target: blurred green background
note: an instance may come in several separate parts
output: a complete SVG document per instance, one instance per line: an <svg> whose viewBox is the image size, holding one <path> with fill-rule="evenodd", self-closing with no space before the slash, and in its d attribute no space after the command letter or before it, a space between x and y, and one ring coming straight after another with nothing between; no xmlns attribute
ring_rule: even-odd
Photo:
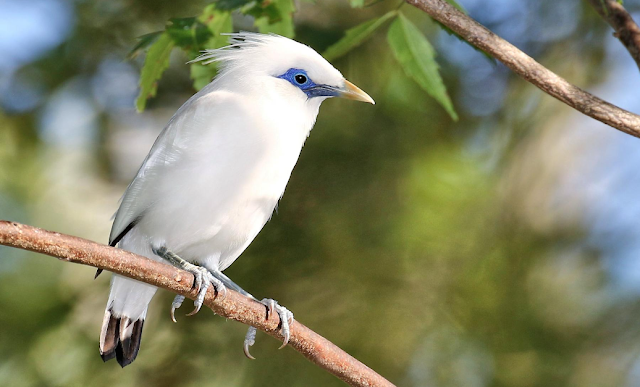
<svg viewBox="0 0 640 387"><path fill-rule="evenodd" d="M436 48L441 71L460 119L453 123L445 111L404 74L391 55L383 28L364 44L333 64L377 101L375 106L339 100L325 102L276 214L246 252L226 273L253 295L275 298L295 312L296 318L400 386L585 386L640 386L640 156L638 140L577 114L437 27L427 16L405 4L400 10L421 29ZM194 92L185 54L175 50L157 93L142 114L135 113L134 102L143 56L125 59L139 35L163 29L168 18L199 15L207 2L158 0L5 0L0 2L0 217L106 243L119 198L161 129L181 104ZM250 361L241 354L245 326L204 311L188 319L180 311L176 325L168 319L172 294L161 290L151 305L138 360L123 370L115 362L103 363L98 355L98 337L108 293L108 274L93 281L94 269L0 246L0 386L341 386L342 382L313 365L290 348L277 351L278 342L260 333ZM470 15L573 83L629 110L640 111L640 75L632 59L585 1L460 0ZM399 6L399 2L382 1L361 9L352 9L346 0L296 3L295 38L321 51L340 38L346 29ZM235 29L251 28L250 17L235 15ZM640 20L640 3L628 0L624 3Z"/></svg>

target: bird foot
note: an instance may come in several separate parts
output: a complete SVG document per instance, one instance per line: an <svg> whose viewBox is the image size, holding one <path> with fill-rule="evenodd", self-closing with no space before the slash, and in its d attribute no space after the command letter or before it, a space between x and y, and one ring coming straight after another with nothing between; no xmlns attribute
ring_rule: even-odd
<svg viewBox="0 0 640 387"><path fill-rule="evenodd" d="M194 281L193 288L199 292L194 302L195 309L187 316L195 315L201 308L209 286L213 284L216 293L225 297L227 289L220 279L204 267L198 266L186 261L163 246L158 248L152 246L152 251L157 255L167 260L175 266L194 274ZM175 323L175 310L181 306L185 298L183 296L177 295L172 303L171 314L172 319Z"/></svg>
<svg viewBox="0 0 640 387"><path fill-rule="evenodd" d="M252 360L255 360L255 356L254 358L250 353L250 352L249 348L255 344L255 339L257 331L256 327L250 326L245 336L244 344L243 347L244 353L246 357Z"/></svg>
<svg viewBox="0 0 640 387"><path fill-rule="evenodd" d="M192 286L198 291L198 295L193 302L194 308L192 312L186 315L188 316L192 316L200 311L209 286L213 285L216 293L222 295L223 299L227 294L227 289L221 281L215 277L204 267L191 264L190 265L194 267L183 268L191 273L192 273L195 279ZM183 296L177 295L171 304L171 319L175 322L176 320L174 316L176 310L181 306L184 300Z"/></svg>
<svg viewBox="0 0 640 387"><path fill-rule="evenodd" d="M176 295L172 303L170 315L173 322L175 323L177 322L175 318L175 310L181 307L182 304L185 299L185 297L181 295Z"/></svg>
<svg viewBox="0 0 640 387"><path fill-rule="evenodd" d="M190 272L194 275L194 289L198 290L198 295L194 301L194 310L186 316L192 316L199 312L203 304L206 293L210 285L214 286L215 292L225 298L227 290L223 283L212 275L206 268L191 264L188 264L193 267L188 267L185 265L184 269ZM170 313L171 315L172 321L176 322L175 315L175 310L181 307L185 297L181 295L177 295L173 300Z"/></svg>
<svg viewBox="0 0 640 387"><path fill-rule="evenodd" d="M290 326L294 320L294 314L286 308L278 304L278 302L272 299L265 298L259 302L266 306L266 317L267 321L274 313L277 313L281 323L279 325L281 333L283 337L283 344L278 348L280 349L284 348L288 343L290 338ZM244 342L244 354L250 359L255 359L250 353L249 349L255 342L256 332L257 332L256 328L251 326L248 330Z"/></svg>
<svg viewBox="0 0 640 387"><path fill-rule="evenodd" d="M227 290L223 283L217 278L207 269L203 267L191 264L189 264L193 267L185 269L191 272L195 276L194 287L198 292L198 295L194 302L195 307L193 311L186 315L191 316L199 312L203 303L207 291L210 285L213 285L217 294L221 294L225 298Z"/></svg>

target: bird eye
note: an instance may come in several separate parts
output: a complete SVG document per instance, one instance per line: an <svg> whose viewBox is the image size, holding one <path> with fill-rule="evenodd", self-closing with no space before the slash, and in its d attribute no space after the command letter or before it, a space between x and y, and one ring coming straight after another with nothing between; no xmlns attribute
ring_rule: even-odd
<svg viewBox="0 0 640 387"><path fill-rule="evenodd" d="M306 83L308 79L307 78L304 74L299 73L294 76L295 82L301 85L302 85Z"/></svg>

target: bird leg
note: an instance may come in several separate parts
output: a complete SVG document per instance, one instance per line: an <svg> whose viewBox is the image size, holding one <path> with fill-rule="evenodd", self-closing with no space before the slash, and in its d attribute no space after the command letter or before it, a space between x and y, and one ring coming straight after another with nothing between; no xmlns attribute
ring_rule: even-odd
<svg viewBox="0 0 640 387"><path fill-rule="evenodd" d="M199 292L194 303L195 309L187 315L191 316L195 314L200 310L209 286L213 284L216 292L226 296L226 288L224 284L210 272L207 268L195 265L183 259L163 246L159 248L152 247L153 253L165 259L175 266L194 274L194 288ZM173 300L171 313L173 322L175 319L174 314L175 309L179 308L184 300L183 296L178 296Z"/></svg>
<svg viewBox="0 0 640 387"><path fill-rule="evenodd" d="M209 268L210 273L216 278L225 286L236 291L253 300L262 304L267 308L266 315L266 320L276 312L280 320L280 325L281 332L284 338L280 349L284 347L288 344L290 337L290 325L294 319L293 313L286 308L278 304L278 302L272 299L266 299L259 300L243 289L220 271L214 268ZM250 354L249 347L254 344L257 331L255 327L250 326L246 334L243 347L245 355L251 359L255 358Z"/></svg>
<svg viewBox="0 0 640 387"><path fill-rule="evenodd" d="M279 326L284 339L280 349L284 347L288 344L290 337L290 325L294 319L293 313L273 299L266 299L258 300L252 295L243 289L219 270L215 268L199 266L186 261L174 253L168 250L164 246L159 248L152 247L153 253L165 259L175 266L184 270L188 271L194 275L194 286L198 291L198 295L194 303L196 309L187 315L193 315L199 311L203 303L206 292L210 284L213 284L216 291L224 296L227 288L234 290L247 297L262 304L267 308L266 313L267 321L275 312L278 316L280 320ZM250 326L245 337L243 348L246 356L251 359L255 358L249 353L249 347L255 343L256 329L255 327ZM175 310L179 308L185 299L183 295L177 295L172 302L171 313L172 321L176 322L175 317Z"/></svg>

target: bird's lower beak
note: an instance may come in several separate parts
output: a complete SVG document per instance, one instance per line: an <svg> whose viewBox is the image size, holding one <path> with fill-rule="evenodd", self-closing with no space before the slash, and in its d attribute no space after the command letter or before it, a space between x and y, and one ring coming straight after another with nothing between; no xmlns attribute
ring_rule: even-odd
<svg viewBox="0 0 640 387"><path fill-rule="evenodd" d="M375 104L375 101L365 92L349 81L345 80L343 88L339 89L339 96L343 98L355 100Z"/></svg>

